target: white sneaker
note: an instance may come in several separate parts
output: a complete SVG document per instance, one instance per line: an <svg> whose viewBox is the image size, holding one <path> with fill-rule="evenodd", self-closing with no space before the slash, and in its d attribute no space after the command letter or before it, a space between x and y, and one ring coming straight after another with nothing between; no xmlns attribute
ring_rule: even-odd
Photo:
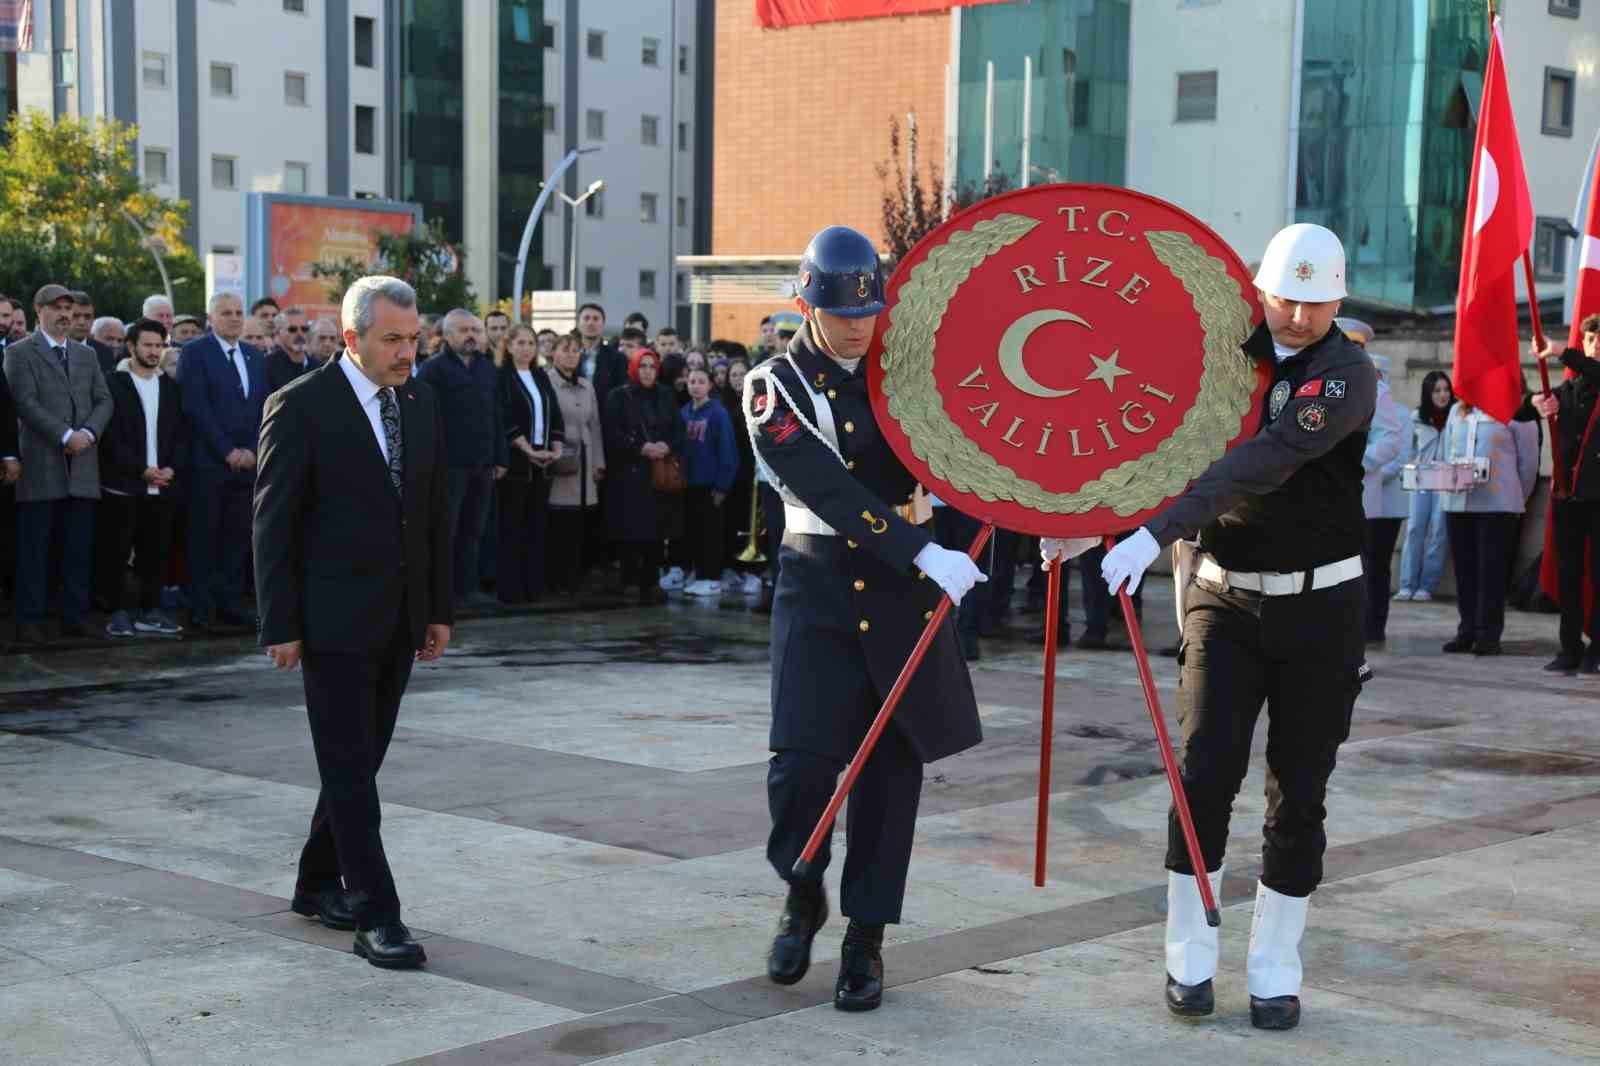
<svg viewBox="0 0 1600 1066"><path fill-rule="evenodd" d="M1401 588L1393 597L1393 602L1405 602L1410 601L1415 597L1411 589Z"/></svg>
<svg viewBox="0 0 1600 1066"><path fill-rule="evenodd" d="M685 575L683 569L679 567L672 567L667 573L660 578L659 583L660 588L665 591L681 591L685 585Z"/></svg>
<svg viewBox="0 0 1600 1066"><path fill-rule="evenodd" d="M735 572L729 570L724 573L719 585L724 593L737 594L741 592L743 587L743 578Z"/></svg>
<svg viewBox="0 0 1600 1066"><path fill-rule="evenodd" d="M1434 598L1432 594L1425 590L1418 590L1412 597L1413 602L1432 602Z"/></svg>
<svg viewBox="0 0 1600 1066"><path fill-rule="evenodd" d="M685 595L696 597L716 597L721 595L722 589L720 582L708 580L697 580L684 587L683 591Z"/></svg>
<svg viewBox="0 0 1600 1066"><path fill-rule="evenodd" d="M757 574L752 573L744 576L742 584L742 590L745 595L756 595L761 593L763 588L763 583L761 577Z"/></svg>

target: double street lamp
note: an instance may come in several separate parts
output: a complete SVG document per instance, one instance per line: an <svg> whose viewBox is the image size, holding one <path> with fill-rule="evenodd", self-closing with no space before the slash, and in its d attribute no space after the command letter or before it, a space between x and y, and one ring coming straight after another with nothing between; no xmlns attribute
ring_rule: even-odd
<svg viewBox="0 0 1600 1066"><path fill-rule="evenodd" d="M512 301L513 321L522 322L522 306L523 286L528 252L536 225L551 195L558 192L557 186L562 176L576 161L579 155L600 151L599 147L570 149L542 185L541 192L531 210L521 238L514 274ZM569 273L575 291L575 265L578 221L575 217L573 226L572 257L575 264L569 264ZM603 187L603 182L595 182L577 203L581 203ZM563 194L561 198L570 204L574 202Z"/></svg>
<svg viewBox="0 0 1600 1066"><path fill-rule="evenodd" d="M577 293L577 272L579 236L581 217L579 210L589 199L602 191L604 187L604 179L596 179L578 198L569 197L557 188L553 191L566 205L573 209L574 215L569 249L568 272L569 289Z"/></svg>

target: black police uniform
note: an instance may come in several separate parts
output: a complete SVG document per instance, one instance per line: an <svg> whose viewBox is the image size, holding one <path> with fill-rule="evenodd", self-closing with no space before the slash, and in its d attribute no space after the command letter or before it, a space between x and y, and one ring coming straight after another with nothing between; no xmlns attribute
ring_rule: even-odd
<svg viewBox="0 0 1600 1066"><path fill-rule="evenodd" d="M1584 602L1585 557L1591 543L1600 551L1600 433L1589 432L1600 390L1600 364L1577 349L1566 349L1560 361L1577 376L1551 389L1559 404L1552 446L1558 467L1576 475L1565 495L1554 500L1552 540L1557 559L1561 611L1560 634L1563 666L1576 667L1584 654L1585 607ZM1513 418L1517 421L1537 421L1540 417L1533 408L1531 394ZM1600 664L1600 653L1592 643L1584 669L1593 670ZM1596 597L1600 602L1600 567L1594 567L1590 575Z"/></svg>
<svg viewBox="0 0 1600 1066"><path fill-rule="evenodd" d="M786 881L833 790L913 649L943 592L912 565L916 555L934 540L931 529L910 524L894 510L910 500L917 484L878 431L869 400L864 365L849 373L816 346L806 325L791 340L789 351L807 383L830 405L844 463L796 415L817 426L815 407L789 360L781 356L765 362L799 410L757 376L751 386L751 409L766 420L755 427L757 452L784 485L784 494L837 531L837 537L786 531L772 623L772 719L768 789L773 825L767 851L770 863ZM847 812L847 850L840 901L845 916L873 925L899 922L924 765L979 744L982 735L973 688L951 623L947 618L852 791ZM830 855L826 838L807 876L819 882Z"/></svg>
<svg viewBox="0 0 1600 1066"><path fill-rule="evenodd" d="M1220 459L1146 528L1162 547L1199 533L1199 548L1225 570L1237 572L1297 572L1306 574L1302 593L1267 596L1196 578L1186 590L1179 697L1184 784L1207 869L1215 872L1222 864L1233 800L1247 771L1252 735L1263 703L1269 713L1262 884L1284 896L1305 897L1320 883L1326 841L1324 797L1339 746L1348 735L1363 654L1364 583L1360 578L1313 590L1311 570L1361 555L1365 525L1362 503L1362 459L1376 403L1377 375L1367 355L1334 327L1320 340L1277 363L1271 336L1262 325L1243 346L1252 357L1275 365L1257 434ZM1168 870L1193 875L1176 813L1169 815Z"/></svg>

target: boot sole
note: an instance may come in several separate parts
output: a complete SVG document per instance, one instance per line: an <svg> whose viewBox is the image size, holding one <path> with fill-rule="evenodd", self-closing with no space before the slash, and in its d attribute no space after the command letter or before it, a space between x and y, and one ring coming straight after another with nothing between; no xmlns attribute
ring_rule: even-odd
<svg viewBox="0 0 1600 1066"><path fill-rule="evenodd" d="M304 907L292 904L291 909L294 913L306 919L318 921L326 928L337 931L356 931L358 925L353 921L343 922L330 919L313 907Z"/></svg>
<svg viewBox="0 0 1600 1066"><path fill-rule="evenodd" d="M421 954L414 958L399 960L387 960L372 956L358 946L352 947L352 953L368 961L370 965L385 969L413 969L420 968L426 961L426 954Z"/></svg>
<svg viewBox="0 0 1600 1066"><path fill-rule="evenodd" d="M870 1000L842 1000L836 997L834 1005L837 1010L848 1012L865 1012L875 1010L881 1005L882 997L880 996Z"/></svg>
<svg viewBox="0 0 1600 1066"><path fill-rule="evenodd" d="M1169 1012L1178 1017L1195 1018L1211 1016L1214 1012L1214 1005L1202 1008L1186 1007L1175 1004L1169 1001L1166 1005Z"/></svg>

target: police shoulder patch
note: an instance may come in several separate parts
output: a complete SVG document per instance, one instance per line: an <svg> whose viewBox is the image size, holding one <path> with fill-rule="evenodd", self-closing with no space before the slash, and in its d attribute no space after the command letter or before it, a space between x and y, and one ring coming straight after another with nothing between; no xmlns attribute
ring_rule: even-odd
<svg viewBox="0 0 1600 1066"><path fill-rule="evenodd" d="M1325 405L1319 402L1310 402L1301 407L1296 414L1296 422L1303 431L1310 433L1319 432L1327 426L1327 409Z"/></svg>
<svg viewBox="0 0 1600 1066"><path fill-rule="evenodd" d="M1274 387L1271 392L1268 405L1269 419L1275 420L1289 400L1292 391L1289 381L1279 381Z"/></svg>
<svg viewBox="0 0 1600 1066"><path fill-rule="evenodd" d="M1345 397L1347 385L1345 380L1335 379L1329 379L1325 381L1324 395L1330 399L1341 399Z"/></svg>

